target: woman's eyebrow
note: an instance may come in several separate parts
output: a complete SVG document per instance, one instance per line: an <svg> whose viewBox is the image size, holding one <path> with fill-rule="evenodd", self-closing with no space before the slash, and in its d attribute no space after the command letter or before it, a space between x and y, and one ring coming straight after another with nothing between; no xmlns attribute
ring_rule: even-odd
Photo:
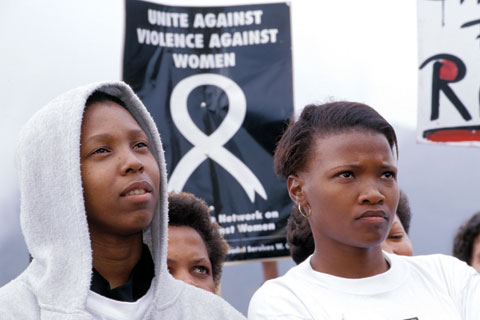
<svg viewBox="0 0 480 320"><path fill-rule="evenodd" d="M133 130L129 130L128 133L129 136L137 137L140 136L144 136L148 138L148 136L143 130L139 129L131 129Z"/></svg>
<svg viewBox="0 0 480 320"><path fill-rule="evenodd" d="M393 165L385 164L380 168L384 169L395 170L397 170L397 167Z"/></svg>
<svg viewBox="0 0 480 320"><path fill-rule="evenodd" d="M196 259L192 261L194 263L198 263L205 262L208 260L204 257L198 259Z"/></svg>
<svg viewBox="0 0 480 320"><path fill-rule="evenodd" d="M85 144L93 140L106 140L111 139L113 135L108 133L100 133L102 134L97 134L89 137L86 139ZM127 132L128 136L133 137L143 136L148 138L148 137L144 131L140 129L132 129Z"/></svg>
<svg viewBox="0 0 480 320"><path fill-rule="evenodd" d="M93 140L107 140L112 137L111 136L111 135L107 133L104 133L100 134L94 135L86 139L85 144Z"/></svg>
<svg viewBox="0 0 480 320"><path fill-rule="evenodd" d="M343 164L331 168L330 170L347 169L358 169L362 167L361 165L355 164Z"/></svg>

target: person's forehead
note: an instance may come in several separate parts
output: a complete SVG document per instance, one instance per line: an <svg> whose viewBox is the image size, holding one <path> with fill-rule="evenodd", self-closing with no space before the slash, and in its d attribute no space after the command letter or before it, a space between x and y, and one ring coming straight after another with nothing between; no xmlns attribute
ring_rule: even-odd
<svg viewBox="0 0 480 320"><path fill-rule="evenodd" d="M129 111L122 106L112 101L107 101L103 102L99 102L89 105L85 110L82 122L82 134L86 131L105 131L110 128L114 128L120 126L123 128L128 128L134 130L140 130L144 132L140 125Z"/></svg>
<svg viewBox="0 0 480 320"><path fill-rule="evenodd" d="M371 153L380 156L379 152L381 152L381 157L388 161L393 161L393 154L387 139L383 134L372 131L361 130L357 131L344 131L326 135L319 135L314 138L312 145L311 152L308 158L311 159L327 161L332 160L331 156L344 156L348 155L355 156L359 154L364 154Z"/></svg>

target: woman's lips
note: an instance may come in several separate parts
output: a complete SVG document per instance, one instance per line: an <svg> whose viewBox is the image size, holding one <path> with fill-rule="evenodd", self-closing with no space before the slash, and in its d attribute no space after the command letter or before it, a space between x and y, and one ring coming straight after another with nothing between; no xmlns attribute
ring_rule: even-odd
<svg viewBox="0 0 480 320"><path fill-rule="evenodd" d="M124 189L119 196L123 197L139 196L143 195L152 193L153 187L147 181L136 181L131 183L126 187Z"/></svg>
<svg viewBox="0 0 480 320"><path fill-rule="evenodd" d="M138 195L147 193L148 192L144 189L137 189L130 191L124 195L127 197L133 195Z"/></svg>
<svg viewBox="0 0 480 320"><path fill-rule="evenodd" d="M368 211L364 212L358 217L355 219L357 220L374 223L380 223L384 222L388 220L388 217L383 210L373 210L372 211Z"/></svg>

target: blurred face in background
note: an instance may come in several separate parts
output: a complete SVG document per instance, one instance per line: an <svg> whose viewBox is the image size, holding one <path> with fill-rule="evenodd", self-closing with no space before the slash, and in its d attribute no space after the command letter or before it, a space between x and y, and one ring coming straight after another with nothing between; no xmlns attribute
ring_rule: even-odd
<svg viewBox="0 0 480 320"><path fill-rule="evenodd" d="M382 249L387 252L392 253L399 255L412 256L413 252L412 246L409 238L403 227L401 221L396 214L393 223L387 237L382 244Z"/></svg>
<svg viewBox="0 0 480 320"><path fill-rule="evenodd" d="M215 285L212 272L212 267L205 242L199 233L193 228L186 226L169 226L168 235L168 246L167 263L169 272L175 278L202 289L215 293Z"/></svg>

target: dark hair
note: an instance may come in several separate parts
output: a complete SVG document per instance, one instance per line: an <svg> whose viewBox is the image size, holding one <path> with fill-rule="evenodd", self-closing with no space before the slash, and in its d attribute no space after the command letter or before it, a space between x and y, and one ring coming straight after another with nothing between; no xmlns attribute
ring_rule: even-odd
<svg viewBox="0 0 480 320"><path fill-rule="evenodd" d="M289 245L290 249L290 253L292 258L296 264L299 264L305 260L309 256L314 252L315 247L312 232L309 224L308 219L301 215L297 207L295 205L291 211L290 217L288 218L287 227L287 241Z"/></svg>
<svg viewBox="0 0 480 320"><path fill-rule="evenodd" d="M126 104L120 99L116 97L101 91L94 91L88 98L85 105L87 107L95 103L107 102L109 101L114 102L126 108Z"/></svg>
<svg viewBox="0 0 480 320"><path fill-rule="evenodd" d="M220 233L219 225L211 220L209 209L204 200L196 197L192 193L182 192L180 193L170 193L168 197L169 209L168 213L169 217L169 225L174 226L187 226L197 231L204 241L207 249L212 268L212 275L216 286L218 287L221 276L222 268L228 249L228 244Z"/></svg>
<svg viewBox="0 0 480 320"><path fill-rule="evenodd" d="M293 207L287 223L287 241L289 245L292 259L298 264L302 262L314 252L315 248L312 232L307 219L301 215L297 207ZM410 226L411 214L407 196L401 189L400 191L399 203L396 214L397 214L401 223L407 234ZM479 215L477 232L480 231L480 215Z"/></svg>
<svg viewBox="0 0 480 320"><path fill-rule="evenodd" d="M411 220L411 210L410 208L408 199L405 193L401 190L400 191L399 201L396 213L404 229L407 234L409 233L410 224Z"/></svg>
<svg viewBox="0 0 480 320"><path fill-rule="evenodd" d="M460 227L455 237L454 242L453 251L453 255L459 259L464 261L471 266L472 258L472 252L474 243L476 239L480 234L480 212L476 212L465 224Z"/></svg>
<svg viewBox="0 0 480 320"><path fill-rule="evenodd" d="M290 122L288 127L282 136L277 146L274 157L274 168L277 175L285 179L289 176L302 170L310 157L310 151L314 144L314 137L346 132L353 130L362 129L384 134L393 152L394 146L397 156L398 151L396 134L392 126L377 112L373 108L361 103L341 101L342 102L333 102L320 105L307 105L303 110L298 120Z"/></svg>

